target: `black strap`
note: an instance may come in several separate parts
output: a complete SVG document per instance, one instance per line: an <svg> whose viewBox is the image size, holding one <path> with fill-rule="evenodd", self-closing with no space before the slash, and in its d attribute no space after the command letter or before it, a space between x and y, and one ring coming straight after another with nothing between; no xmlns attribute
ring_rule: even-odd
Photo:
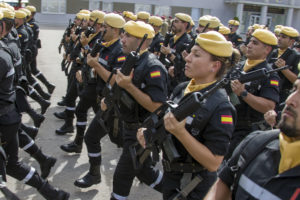
<svg viewBox="0 0 300 200"><path fill-rule="evenodd" d="M276 139L277 139L280 132L277 128L276 130L264 131L257 131L248 136L250 138L243 146L239 152L234 152L233 156L231 157L236 161L236 165L232 166L231 165L231 170L235 175L235 179L233 185L233 190L236 190L237 188L240 177L251 161L255 159L260 152L265 148L267 144ZM234 191L233 194L235 193Z"/></svg>

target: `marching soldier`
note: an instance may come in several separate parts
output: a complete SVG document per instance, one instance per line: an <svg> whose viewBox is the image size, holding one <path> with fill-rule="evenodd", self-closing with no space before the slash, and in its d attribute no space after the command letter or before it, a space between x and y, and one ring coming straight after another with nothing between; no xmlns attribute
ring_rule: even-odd
<svg viewBox="0 0 300 200"><path fill-rule="evenodd" d="M15 105L15 90L13 84L15 71L14 70L13 61L7 46L1 41L0 55L1 69L0 76L1 82L0 86L1 90L0 101L0 124L1 140L3 148L8 157L6 166L7 174L19 180L23 180L27 184L37 189L44 198L49 199L66 200L69 198L69 194L61 190L54 189L49 183L41 178L34 168L28 166L18 161L18 138L17 133L21 120L21 116L18 111ZM1 33L1 37L3 37L8 33L6 30L6 24L2 20L0 25ZM1 20L3 16L1 12Z"/></svg>
<svg viewBox="0 0 300 200"><path fill-rule="evenodd" d="M228 21L228 26L231 31L231 33L229 35L229 41L233 42L234 48L238 48L240 44L242 44L243 41L241 36L236 33L237 29L238 30L240 23L238 20L233 19Z"/></svg>
<svg viewBox="0 0 300 200"><path fill-rule="evenodd" d="M207 27L205 30L205 32L212 31L218 31L221 24L220 20L217 17L208 15L205 15L199 18L199 24L197 30L198 33L202 33L204 28ZM209 24L208 26L206 25Z"/></svg>
<svg viewBox="0 0 300 200"><path fill-rule="evenodd" d="M169 47L162 46L161 49L161 53L165 54L168 59L172 62L173 66L169 67L168 72L169 73L171 82L170 83L169 88L168 88L170 92L181 82L187 80L187 79L184 74L184 70L185 62L183 58L182 53L185 49L187 45L191 42L191 38L190 37L187 33L187 31L190 25L192 19L189 15L182 13L176 13L175 18L173 22L172 31L174 32L174 36L172 37L168 46Z"/></svg>
<svg viewBox="0 0 300 200"><path fill-rule="evenodd" d="M162 46L164 39L164 38L160 32L161 27L163 23L163 19L162 21L161 17L153 16L152 15L149 19L149 23L153 28L155 32L155 37L154 37L152 42L149 48L149 51L157 55L160 51L160 47Z"/></svg>
<svg viewBox="0 0 300 200"><path fill-rule="evenodd" d="M230 146L229 153L225 156L230 156L232 152L242 139L248 135L251 131L265 129L263 114L270 110L274 109L279 100L279 78L277 74L273 73L267 78L258 80L254 80L249 83L243 84L238 81L240 80L235 80L231 82L231 89L233 93L229 92L232 103L234 104L238 113L237 122ZM247 47L247 50L246 54L247 60L238 65L238 69L245 72L251 72L255 70L262 69L272 70L272 68L267 63L266 58L272 51L273 46L277 46L277 37L271 32L264 29L256 29L253 34Z"/></svg>
<svg viewBox="0 0 300 200"><path fill-rule="evenodd" d="M298 73L299 73L298 69L298 65L300 57L299 53L296 52L292 47L295 41L299 36L299 34L297 30L291 27L282 27L281 31L278 38L278 49L274 50L269 58L269 63L274 63L272 68L275 68L282 67L286 65L290 66L290 68L278 72L280 79L280 99L279 103L284 103L292 88L293 84L297 78ZM284 55L284 54L288 54L289 55L285 56Z"/></svg>
<svg viewBox="0 0 300 200"><path fill-rule="evenodd" d="M93 73L90 68L87 64L87 54L84 58L85 62L83 68L77 72L76 76L78 81L83 85L83 89L79 93L80 100L76 107L75 113L77 118L76 127L77 133L76 131L76 136L74 141L68 144L61 146L61 149L67 152L71 152L80 153L82 148L83 138L87 123L87 113L89 108L93 108L93 109L96 114L99 109L99 103L97 103L97 93L96 91L97 81L96 77L91 77L90 73ZM103 25L105 13L98 10L93 10L90 15L90 25L92 26L97 19L97 22L93 28L95 29L95 33L91 34L88 38L83 34L80 40L82 48L87 52L91 50L97 42L100 43L99 39L102 40L101 35L104 30L104 26Z"/></svg>
<svg viewBox="0 0 300 200"><path fill-rule="evenodd" d="M167 90L166 86L167 80L167 73L163 66L153 54L149 53L147 49L151 43L155 33L152 27L142 22L129 21L124 25L125 34L122 40L124 53L128 55L131 51L135 51L140 44L143 38L147 33L147 39L142 45L140 51L140 57L134 67L134 69L129 76L125 76L118 69L116 77L116 83L123 89L118 106L120 109L120 116L124 123L122 131L123 139L123 150L115 171L113 181L113 190L111 199L126 199L130 192L130 190L134 177L138 178L146 184L159 191L161 191L161 183L162 174L158 171L153 170L151 159L146 160L143 166L137 170L134 169L133 162L129 150L129 146L133 144L137 141L136 136L136 132L140 125L150 113L157 109L167 98ZM102 101L101 108L105 110L105 101ZM127 99L122 95L129 95L133 98Z"/></svg>
<svg viewBox="0 0 300 200"><path fill-rule="evenodd" d="M121 68L125 60L125 57L122 51L122 46L120 40L121 29L124 27L125 21L122 16L112 13L104 15L104 27L106 31L104 38L103 46L99 53L96 57L92 57L89 53L87 59L87 64L95 70L98 75L96 93L99 99L101 98L105 83L113 85L114 83L114 79L113 70ZM100 140L107 134L109 134L111 141L119 145L121 144L117 142L123 138L119 135L121 119L113 110L108 113L104 113L103 111L99 110L89 126L84 139L87 147L90 166L88 173L82 178L76 180L74 184L76 187L86 188L101 182L100 166L102 158ZM82 139L79 143L78 139L74 145L73 143L73 149L81 150L82 146ZM108 80L111 75L111 81ZM107 119L103 117L107 115Z"/></svg>
<svg viewBox="0 0 300 200"><path fill-rule="evenodd" d="M229 28L225 26L220 26L218 32L222 34L226 39L227 40L229 40L229 36L230 32L231 32Z"/></svg>
<svg viewBox="0 0 300 200"><path fill-rule="evenodd" d="M137 20L137 16L135 15L133 15L135 14L129 11L123 11L123 17L125 20L127 22L131 20L136 21Z"/></svg>
<svg viewBox="0 0 300 200"><path fill-rule="evenodd" d="M34 6L30 5L25 7L27 8L26 9L30 11L32 15L28 16L28 23L31 28L33 31L33 45L32 60L30 64L31 71L33 75L37 78L46 86L49 93L52 94L55 88L55 86L49 82L43 74L37 68L36 58L38 53L38 48L41 48L41 42L38 37L39 37L39 26L35 20L34 15L35 17L36 9Z"/></svg>

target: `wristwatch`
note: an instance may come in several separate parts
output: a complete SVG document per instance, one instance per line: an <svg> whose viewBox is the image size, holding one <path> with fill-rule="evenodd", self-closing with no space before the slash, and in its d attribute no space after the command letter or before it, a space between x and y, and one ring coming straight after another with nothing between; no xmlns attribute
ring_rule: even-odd
<svg viewBox="0 0 300 200"><path fill-rule="evenodd" d="M248 93L248 92L249 91L245 90L241 92L240 95L242 98L243 98L247 97Z"/></svg>

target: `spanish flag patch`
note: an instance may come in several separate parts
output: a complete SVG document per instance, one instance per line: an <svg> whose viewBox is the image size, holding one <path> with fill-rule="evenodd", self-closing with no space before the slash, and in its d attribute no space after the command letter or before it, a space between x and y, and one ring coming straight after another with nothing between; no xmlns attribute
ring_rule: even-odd
<svg viewBox="0 0 300 200"><path fill-rule="evenodd" d="M221 115L221 123L224 124L233 124L233 119L231 115Z"/></svg>
<svg viewBox="0 0 300 200"><path fill-rule="evenodd" d="M161 75L160 71L154 71L150 73L150 77L153 78L160 77Z"/></svg>
<svg viewBox="0 0 300 200"><path fill-rule="evenodd" d="M272 80L271 79L270 84L274 86L279 86L279 84L278 80Z"/></svg>
<svg viewBox="0 0 300 200"><path fill-rule="evenodd" d="M119 62L125 61L126 59L126 57L124 56L120 56L122 57L118 57L117 60Z"/></svg>
<svg viewBox="0 0 300 200"><path fill-rule="evenodd" d="M162 47L163 43L163 42L161 42L160 44Z"/></svg>

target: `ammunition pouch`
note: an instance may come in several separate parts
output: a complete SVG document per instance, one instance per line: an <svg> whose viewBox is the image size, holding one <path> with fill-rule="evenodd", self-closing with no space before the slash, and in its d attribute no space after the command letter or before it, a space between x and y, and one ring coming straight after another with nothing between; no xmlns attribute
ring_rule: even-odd
<svg viewBox="0 0 300 200"><path fill-rule="evenodd" d="M126 109L133 110L134 110L136 105L136 101L126 92L123 89L121 92L120 102L121 100L122 104L126 106L128 108Z"/></svg>
<svg viewBox="0 0 300 200"><path fill-rule="evenodd" d="M187 163L177 162L171 163L170 161L163 159L162 162L162 166L163 164L164 171L168 172L172 172L189 173L196 173L201 171L206 170L205 168L198 163Z"/></svg>

